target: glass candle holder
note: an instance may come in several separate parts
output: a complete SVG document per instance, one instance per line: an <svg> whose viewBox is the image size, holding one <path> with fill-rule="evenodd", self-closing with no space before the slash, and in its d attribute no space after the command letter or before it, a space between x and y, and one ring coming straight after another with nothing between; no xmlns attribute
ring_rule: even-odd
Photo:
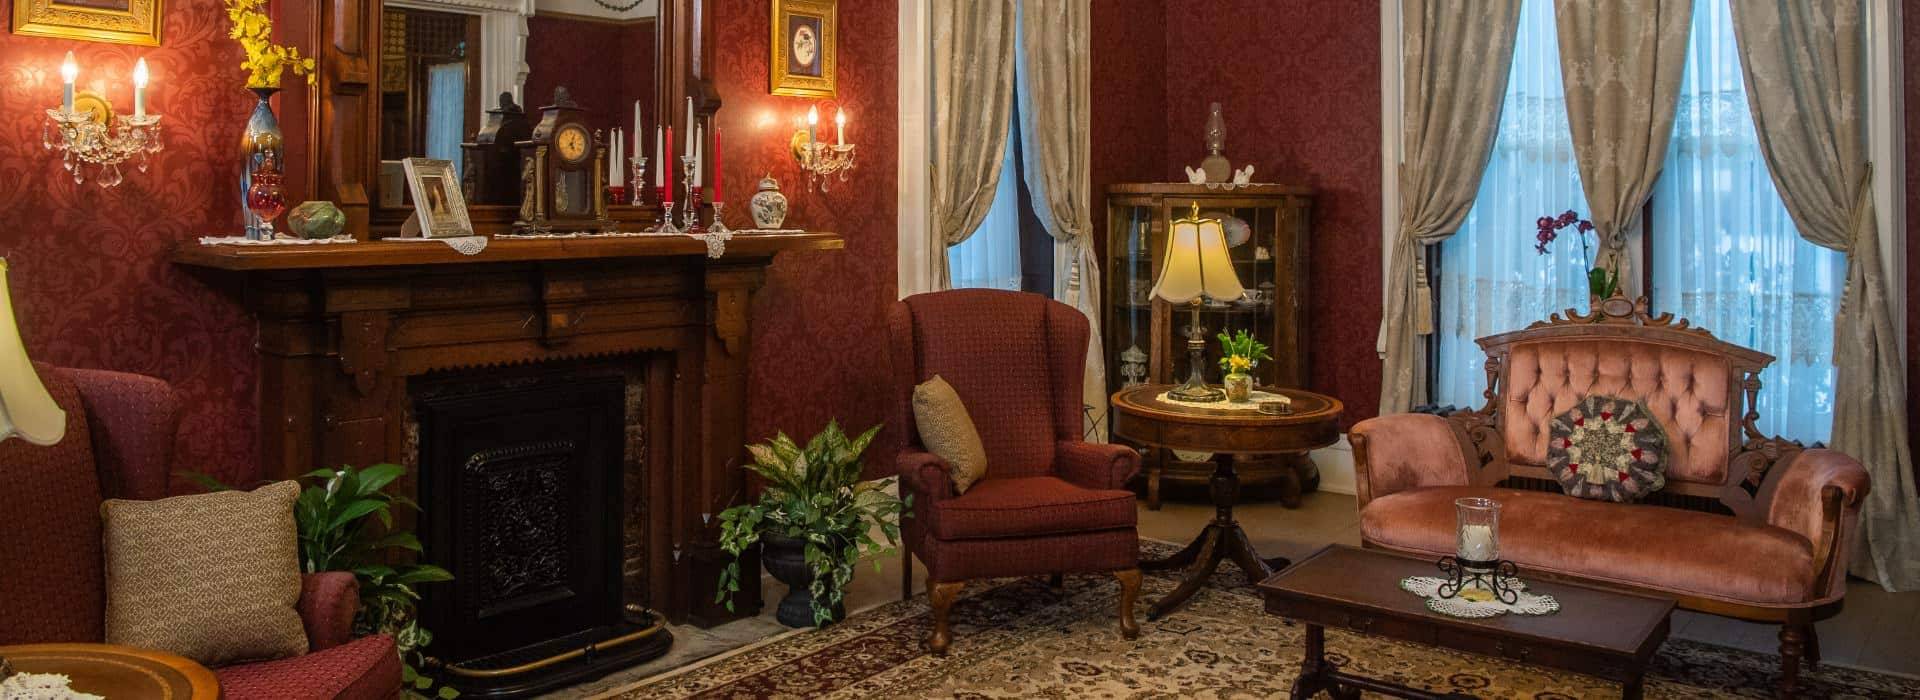
<svg viewBox="0 0 1920 700"><path fill-rule="evenodd" d="M1455 501L1457 521L1456 555L1463 566L1482 569L1491 568L1499 558L1498 532L1500 504L1492 499L1476 498L1460 498Z"/></svg>

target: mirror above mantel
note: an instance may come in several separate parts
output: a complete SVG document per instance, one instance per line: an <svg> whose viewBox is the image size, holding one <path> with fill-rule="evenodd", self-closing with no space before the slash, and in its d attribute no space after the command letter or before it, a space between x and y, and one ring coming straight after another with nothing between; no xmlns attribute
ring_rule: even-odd
<svg viewBox="0 0 1920 700"><path fill-rule="evenodd" d="M627 150L632 151L635 106L641 106L649 131L662 96L660 0L387 0L382 7L378 78L378 174L374 182L372 224L382 231L404 219L410 211L401 160L411 156L454 161L455 171L465 173L466 148L489 119L488 110L502 110L501 94L509 95L528 123L540 121L542 107L554 103L556 88L566 88L592 132L605 136L617 127L626 130ZM509 220L516 202L469 189L467 197L476 227ZM651 150L652 138L642 138L642 149ZM650 213L626 212L632 216L651 217Z"/></svg>

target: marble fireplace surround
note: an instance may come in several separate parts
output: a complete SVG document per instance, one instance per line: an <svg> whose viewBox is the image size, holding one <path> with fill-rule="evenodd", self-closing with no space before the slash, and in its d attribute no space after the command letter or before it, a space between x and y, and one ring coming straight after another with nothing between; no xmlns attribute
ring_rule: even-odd
<svg viewBox="0 0 1920 700"><path fill-rule="evenodd" d="M629 584L672 622L708 626L758 614L758 561L749 561L733 612L713 602L714 581L727 559L717 546L717 513L748 495L743 473L751 303L775 254L785 250L838 250L844 243L836 233L737 235L720 259L707 258L703 242L683 237L493 241L480 255L462 256L443 246L373 241L340 246L246 247L181 244L173 260L209 275L242 275L246 308L256 322L262 477L290 479L320 466L410 462L409 379L442 372L473 373L539 364L631 358L644 388L645 478L638 499L647 504L644 585ZM397 486L412 493L418 484L411 472Z"/></svg>

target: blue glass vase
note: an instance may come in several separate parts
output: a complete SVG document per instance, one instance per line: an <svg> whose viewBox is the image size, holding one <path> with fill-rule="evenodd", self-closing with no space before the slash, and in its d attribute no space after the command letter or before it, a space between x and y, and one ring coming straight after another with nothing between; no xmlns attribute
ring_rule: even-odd
<svg viewBox="0 0 1920 700"><path fill-rule="evenodd" d="M255 174L270 159L276 163L285 163L282 151L284 141L283 135L269 99L280 90L276 87L249 87L258 99L242 137L241 151L243 167L239 185L239 197L245 222L245 234L248 239L265 240L273 239L273 231L270 225L254 214L248 203L248 194L252 188Z"/></svg>

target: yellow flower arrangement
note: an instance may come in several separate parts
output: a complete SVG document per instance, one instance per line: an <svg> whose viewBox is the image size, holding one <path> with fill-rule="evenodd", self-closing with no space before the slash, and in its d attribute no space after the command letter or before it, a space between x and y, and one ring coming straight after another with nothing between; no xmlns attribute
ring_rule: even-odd
<svg viewBox="0 0 1920 700"><path fill-rule="evenodd" d="M1241 330L1231 337L1225 331L1217 335L1222 347L1222 356L1219 361L1220 367L1230 374L1245 374L1251 371L1259 361L1271 359L1266 345L1256 339L1245 330Z"/></svg>
<svg viewBox="0 0 1920 700"><path fill-rule="evenodd" d="M305 75L309 84L313 84L315 63L312 58L303 58L297 48L275 44L272 40L272 20L264 10L268 0L224 0L231 26L229 36L239 41L246 55L240 66L249 73L248 88L278 88L285 70L291 68L296 75Z"/></svg>

